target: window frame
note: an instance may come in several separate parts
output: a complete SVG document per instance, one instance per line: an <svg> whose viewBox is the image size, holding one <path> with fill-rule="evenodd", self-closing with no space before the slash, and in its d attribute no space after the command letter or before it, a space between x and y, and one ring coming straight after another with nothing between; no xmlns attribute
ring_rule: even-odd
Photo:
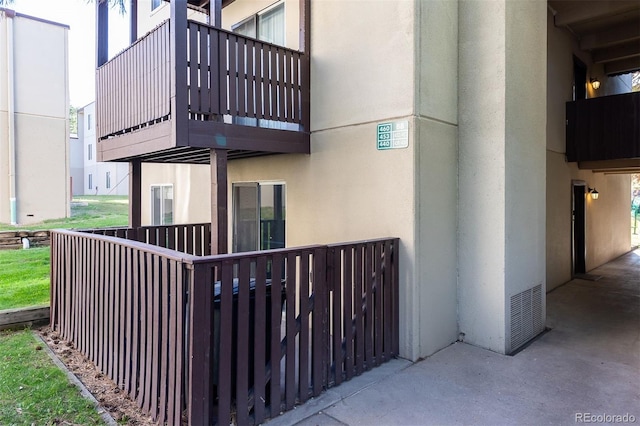
<svg viewBox="0 0 640 426"><path fill-rule="evenodd" d="M251 37L268 43L279 45L279 44L270 42L263 40L259 39L260 29L259 30L260 22L260 17L272 11L277 8L282 7L282 11L284 19L283 40L281 46L284 47L286 46L286 8L284 0L280 0L253 14L232 25L230 30L233 32L237 32L237 29L249 22L253 22L254 29L255 33L254 35L247 35L247 37Z"/></svg>
<svg viewBox="0 0 640 426"><path fill-rule="evenodd" d="M174 211L175 199L174 185L172 183L168 184L150 184L150 222L152 226L164 226L176 224L175 223ZM160 223L156 223L155 219L156 215L154 200L154 188L161 188L160 195L161 193L160 204L160 211L159 215ZM165 203L169 199L171 200L171 218L170 223L165 221L166 218ZM164 188L171 188L171 198L166 198L164 197L165 193Z"/></svg>
<svg viewBox="0 0 640 426"><path fill-rule="evenodd" d="M240 252L238 246L241 242L239 236L241 224L239 222L239 201L236 197L236 189L243 188L256 188L256 223L257 227L252 231L256 233L256 247L250 248L253 250L265 250L286 247L286 233L287 221L286 217L287 197L287 186L285 181L277 180L279 181L256 181L232 182L232 210L231 214L232 238L232 252ZM263 204L263 188L267 186L275 187L281 186L281 194L280 192L282 210L280 218L266 219L263 215L263 208L269 207ZM264 226L268 220L281 222L282 230L281 228L282 247L265 247L271 245L271 242L263 241ZM274 194L274 204L275 202L275 192ZM275 204L274 207L273 205L275 215Z"/></svg>

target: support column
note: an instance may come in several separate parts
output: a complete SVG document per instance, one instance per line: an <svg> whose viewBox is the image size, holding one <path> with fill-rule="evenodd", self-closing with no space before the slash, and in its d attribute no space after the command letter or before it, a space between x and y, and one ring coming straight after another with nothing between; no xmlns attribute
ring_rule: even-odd
<svg viewBox="0 0 640 426"><path fill-rule="evenodd" d="M299 39L299 50L305 53L301 62L301 73L302 79L301 83L302 89L302 130L307 133L311 133L310 126L310 75L311 69L310 65L311 45L311 13L310 0L300 0L299 6L300 10L299 24L300 28Z"/></svg>
<svg viewBox="0 0 640 426"><path fill-rule="evenodd" d="M130 12L129 10L130 18L130 43L133 44L137 39L138 30L137 32L138 24L137 26L138 9L138 0L130 0Z"/></svg>
<svg viewBox="0 0 640 426"><path fill-rule="evenodd" d="M228 241L228 228L227 187L227 150L210 149L211 185L211 254L226 254L228 251L227 245Z"/></svg>
<svg viewBox="0 0 640 426"><path fill-rule="evenodd" d="M217 28L222 28L221 15L222 4L222 0L210 0L209 7L209 24Z"/></svg>
<svg viewBox="0 0 640 426"><path fill-rule="evenodd" d="M187 79L187 58L186 54L187 38L187 0L171 0L170 5L170 53L172 69L170 86L172 135L177 146L188 146L188 93L186 89Z"/></svg>
<svg viewBox="0 0 640 426"><path fill-rule="evenodd" d="M526 307L522 316L518 317L518 307L511 304L513 297L520 304L525 294L530 298L534 288L541 284L542 323L544 324L545 265L546 167L546 23L547 17L546 2L537 0L523 1L500 0L482 2L462 0L459 7L459 148L458 298L459 327L465 341L501 353L511 352L511 315L522 324L519 332L534 324Z"/></svg>
<svg viewBox="0 0 640 426"><path fill-rule="evenodd" d="M96 68L100 67L108 61L108 13L109 9L108 0L97 0L96 3Z"/></svg>
<svg viewBox="0 0 640 426"><path fill-rule="evenodd" d="M135 229L141 227L142 205L142 189L141 166L141 161L133 161L129 163L129 227Z"/></svg>

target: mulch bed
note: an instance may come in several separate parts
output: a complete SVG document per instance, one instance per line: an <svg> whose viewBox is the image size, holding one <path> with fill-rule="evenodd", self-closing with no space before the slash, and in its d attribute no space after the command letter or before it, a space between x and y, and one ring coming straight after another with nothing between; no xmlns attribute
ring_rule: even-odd
<svg viewBox="0 0 640 426"><path fill-rule="evenodd" d="M93 363L75 348L72 342L66 341L48 326L35 330L42 338L54 353L66 366L85 386L93 395L99 403L101 408L110 413L114 420L120 424L133 425L155 425L152 419L141 411L135 402L109 378L100 372Z"/></svg>

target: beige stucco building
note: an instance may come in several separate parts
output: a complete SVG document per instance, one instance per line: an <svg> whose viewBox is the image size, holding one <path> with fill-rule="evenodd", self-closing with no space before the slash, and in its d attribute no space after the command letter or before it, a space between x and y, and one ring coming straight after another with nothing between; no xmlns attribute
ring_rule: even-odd
<svg viewBox="0 0 640 426"><path fill-rule="evenodd" d="M501 353L510 353L544 330L545 293L571 279L573 275L590 270L630 250L629 213L630 171L640 166L607 162L578 163L566 161L566 102L586 97L591 98L630 92L630 77L622 73L640 68L633 60L625 69L614 69L617 63L593 59L599 47L585 46L575 37L576 29L591 32L582 21L596 19L564 8L562 1L310 1L308 46L304 46L299 1L223 1L222 28L243 33L252 25L264 25L267 39L310 54L310 152L229 159L227 167L228 247L237 247L247 186L257 198L254 208L259 216L275 192L282 191L286 210L284 242L287 247L392 236L400 238L400 354L412 360L427 356L459 339ZM127 142L103 144L104 160L142 160L141 223L153 224L169 210L174 224L211 221L211 167L205 164L152 164L162 157L141 155L146 136L128 136L132 148L122 148ZM140 35L169 17L171 4L139 0L137 23ZM584 223L583 256L576 244L575 195L581 193ZM634 20L638 11L633 2L598 2L624 9ZM387 124L394 128L392 149L386 149ZM585 77L599 79L600 89L594 90ZM207 16L190 11L190 19L206 20ZM601 195L596 201L587 195L595 187ZM586 71L581 80L576 73L577 64ZM584 261L584 271L575 268Z"/></svg>
<svg viewBox="0 0 640 426"><path fill-rule="evenodd" d="M5 9L0 9L0 223L29 224L53 218L67 217L70 213L69 204L71 193L69 174L69 128L68 124L69 106L68 71L68 26L28 16Z"/></svg>

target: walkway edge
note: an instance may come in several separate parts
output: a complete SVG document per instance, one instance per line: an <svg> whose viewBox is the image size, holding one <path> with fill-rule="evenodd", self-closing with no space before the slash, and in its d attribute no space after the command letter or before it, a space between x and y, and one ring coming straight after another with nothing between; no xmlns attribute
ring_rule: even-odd
<svg viewBox="0 0 640 426"><path fill-rule="evenodd" d="M42 344L43 348L52 360L67 376L70 382L74 384L80 391L83 397L91 401L94 405L96 410L106 424L110 426L118 426L118 424L111 416L108 411L104 409L89 390L85 386L74 373L71 372L66 366L55 354L49 347L45 341L36 332L32 331L35 340Z"/></svg>
<svg viewBox="0 0 640 426"><path fill-rule="evenodd" d="M355 378L338 386L329 389L318 397L309 399L306 403L295 407L293 409L267 421L264 425L273 426L287 426L294 425L319 413L327 409L341 401L364 390L373 385L405 369L414 364L410 361L405 359L397 358L370 370Z"/></svg>

